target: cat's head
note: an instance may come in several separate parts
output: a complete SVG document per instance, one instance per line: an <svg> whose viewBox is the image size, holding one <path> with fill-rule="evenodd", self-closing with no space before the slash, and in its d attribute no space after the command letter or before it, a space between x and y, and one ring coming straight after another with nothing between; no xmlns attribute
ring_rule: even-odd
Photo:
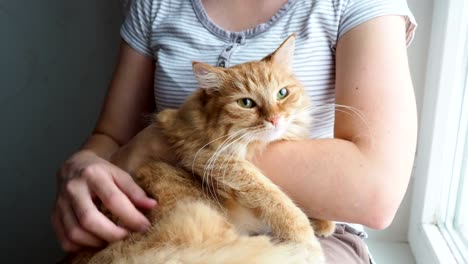
<svg viewBox="0 0 468 264"><path fill-rule="evenodd" d="M217 121L212 123L225 130L227 134L237 133L244 136L243 140L271 142L275 140L304 138L309 133L309 115L307 109L309 105L309 101L300 82L295 77L292 71L292 65L295 43L295 36L291 35L280 46L276 51L259 61L250 62L227 68L214 67L204 63L194 62L193 67L194 74L205 94L209 111L216 113Z"/></svg>

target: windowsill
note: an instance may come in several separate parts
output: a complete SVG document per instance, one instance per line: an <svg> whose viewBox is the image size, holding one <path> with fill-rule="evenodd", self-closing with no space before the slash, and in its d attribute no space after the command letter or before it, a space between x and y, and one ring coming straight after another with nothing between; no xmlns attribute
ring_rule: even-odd
<svg viewBox="0 0 468 264"><path fill-rule="evenodd" d="M367 239L366 242L373 257L376 263L377 264L396 264L394 263L403 264L416 264L415 260L410 248L409 244L405 242L392 242L373 239Z"/></svg>

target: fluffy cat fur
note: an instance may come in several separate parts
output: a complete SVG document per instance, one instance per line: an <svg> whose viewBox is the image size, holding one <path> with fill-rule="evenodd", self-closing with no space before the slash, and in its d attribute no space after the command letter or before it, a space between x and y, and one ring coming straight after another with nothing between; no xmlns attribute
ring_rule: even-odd
<svg viewBox="0 0 468 264"><path fill-rule="evenodd" d="M65 263L181 263L185 264L306 263L324 263L324 257L319 243L314 234L327 237L335 230L332 222L308 218L295 204L292 200L248 161L256 151L260 151L269 142L277 140L295 140L307 138L310 130L309 101L302 86L294 76L291 70L295 38L293 34L274 52L260 61L250 62L225 69L194 62L193 69L200 88L191 95L179 109L164 110L155 116L155 124L173 147L179 162L177 167L161 162L150 162L138 170L134 178L146 192L158 200L159 206L147 215L153 225L146 234L134 233L125 240L113 243L99 251L88 250L71 256ZM279 93L282 88L288 89L284 98Z"/></svg>

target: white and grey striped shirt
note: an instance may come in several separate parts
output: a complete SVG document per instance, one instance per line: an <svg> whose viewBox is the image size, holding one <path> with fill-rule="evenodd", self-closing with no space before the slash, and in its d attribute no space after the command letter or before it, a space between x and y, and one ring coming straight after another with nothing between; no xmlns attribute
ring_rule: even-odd
<svg viewBox="0 0 468 264"><path fill-rule="evenodd" d="M192 73L191 61L199 61L226 67L253 60L259 60L276 49L288 35L296 32L296 45L293 65L293 69L297 77L304 85L313 103L317 105L335 102L335 48L338 40L349 30L370 19L385 15L403 15L406 19L408 45L412 39L416 24L405 0L290 0L268 21L253 28L240 32L230 32L219 27L209 19L200 0L133 0L131 6L127 13L127 17L121 29L122 38L138 52L155 59L156 65L154 84L154 93L157 110L172 107L178 107L190 93L196 89L197 85ZM326 110L314 112L313 117L317 120L311 133L312 137L319 138L333 137L334 113L333 107Z"/></svg>

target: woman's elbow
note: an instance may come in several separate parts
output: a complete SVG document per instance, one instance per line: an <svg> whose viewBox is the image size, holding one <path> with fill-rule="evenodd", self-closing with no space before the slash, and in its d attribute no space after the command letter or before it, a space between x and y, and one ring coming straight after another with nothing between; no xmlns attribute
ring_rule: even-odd
<svg viewBox="0 0 468 264"><path fill-rule="evenodd" d="M367 184L363 184L363 193L366 194L360 199L364 199L361 204L365 204L365 214L362 220L362 224L370 228L380 230L385 229L391 225L400 206L407 189L412 170L412 158L406 158L402 160L396 160L395 162L389 161L381 163L375 163L376 165L371 167L367 176Z"/></svg>
<svg viewBox="0 0 468 264"><path fill-rule="evenodd" d="M372 229L381 230L385 229L390 226L395 216L395 212L391 212L377 211L378 212L373 212L368 215L366 220L364 220L364 225Z"/></svg>
<svg viewBox="0 0 468 264"><path fill-rule="evenodd" d="M381 230L385 229L390 226L394 219L397 211L400 205L401 199L393 197L386 192L382 190L375 190L374 193L367 203L367 207L366 214L364 215L362 223L366 226L372 229Z"/></svg>

